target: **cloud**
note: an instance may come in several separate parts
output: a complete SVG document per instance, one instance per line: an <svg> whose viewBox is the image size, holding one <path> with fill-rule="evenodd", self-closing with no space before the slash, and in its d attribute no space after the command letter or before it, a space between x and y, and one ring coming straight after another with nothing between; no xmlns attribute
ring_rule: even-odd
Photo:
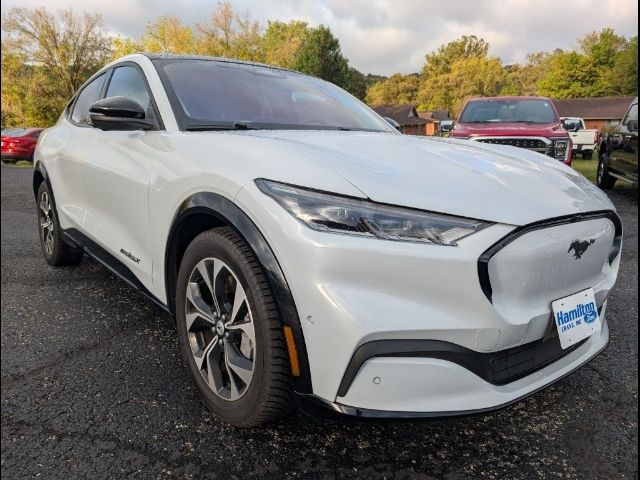
<svg viewBox="0 0 640 480"><path fill-rule="evenodd" d="M231 0L238 12L246 11L264 24L270 19L289 20L296 19L307 20L311 25L326 24L340 40L343 52L353 66L364 72L389 75L396 72L407 73L420 71L425 54L443 44L461 36L475 34L490 42L492 55L499 56L506 64L524 61L527 53L552 50L556 48L570 49L576 47L578 38L589 32L609 27L626 36L638 35L638 4L632 0L577 0L560 2L548 0L485 0L481 2L469 0L262 0L258 2L247 0ZM95 0L88 2L77 0L48 0L45 5L50 9L71 8L101 13L109 30L120 35L138 37L143 33L146 23L162 15L176 15L189 24L203 21L217 4L210 0ZM15 5L29 7L43 6L42 0L2 0L2 12Z"/></svg>

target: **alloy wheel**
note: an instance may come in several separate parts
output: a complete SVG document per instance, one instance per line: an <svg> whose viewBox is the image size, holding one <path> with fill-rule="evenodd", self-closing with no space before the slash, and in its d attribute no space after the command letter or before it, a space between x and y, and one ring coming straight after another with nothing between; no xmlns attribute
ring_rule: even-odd
<svg viewBox="0 0 640 480"><path fill-rule="evenodd" d="M52 216L52 208L50 198L48 192L44 191L41 196L40 206L40 225L43 242L47 255L52 255L54 247L54 231L55 227Z"/></svg>
<svg viewBox="0 0 640 480"><path fill-rule="evenodd" d="M191 272L186 291L185 313L186 327L191 352L197 368L210 389L218 396L229 401L234 401L242 397L247 391L253 377L255 368L256 338L252 314L245 291L233 270L220 259L209 257L200 261Z"/></svg>

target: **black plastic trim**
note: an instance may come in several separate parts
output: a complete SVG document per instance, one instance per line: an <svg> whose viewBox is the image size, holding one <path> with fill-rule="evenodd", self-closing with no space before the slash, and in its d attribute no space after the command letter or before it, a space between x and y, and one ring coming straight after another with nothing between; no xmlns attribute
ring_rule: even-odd
<svg viewBox="0 0 640 480"><path fill-rule="evenodd" d="M604 210L591 212L575 214L548 219L532 223L522 226L516 228L486 250L478 259L478 273L481 287L488 300L492 302L492 288L489 276L489 261L499 251L518 238L530 232L546 228L600 218L606 218L612 221L615 227L615 236L609 259L610 264L616 258L620 250L622 235L622 224L619 216L613 210Z"/></svg>
<svg viewBox="0 0 640 480"><path fill-rule="evenodd" d="M296 306L283 272L271 248L258 228L244 211L227 198L211 192L201 192L192 195L183 201L175 215L168 238L165 259L165 282L167 293L167 299L170 311L175 313L175 280L177 276L177 233L183 223L191 216L195 214L207 214L234 228L244 239L256 255L264 271L283 323L291 328L293 332L299 358L301 373L300 377L293 377L294 389L299 392L312 393L311 376L305 342Z"/></svg>
<svg viewBox="0 0 640 480"><path fill-rule="evenodd" d="M102 247L75 228L70 228L62 231L63 235L67 237L71 243L77 246L102 264L115 275L123 280L138 291L144 296L162 309L170 313L168 307L158 299L146 288L129 268Z"/></svg>
<svg viewBox="0 0 640 480"><path fill-rule="evenodd" d="M607 343L591 357L565 374L542 386L526 394L504 403L495 406L477 409L459 411L421 412L388 411L367 409L345 405L337 402L331 402L312 394L297 394L300 406L304 409L305 404L314 404L341 416L358 417L368 419L392 420L393 419L426 419L430 418L453 417L475 415L487 413L505 408L518 402L543 390L570 375L590 362L608 347L609 343L609 339L607 339ZM315 413L312 409L310 413Z"/></svg>

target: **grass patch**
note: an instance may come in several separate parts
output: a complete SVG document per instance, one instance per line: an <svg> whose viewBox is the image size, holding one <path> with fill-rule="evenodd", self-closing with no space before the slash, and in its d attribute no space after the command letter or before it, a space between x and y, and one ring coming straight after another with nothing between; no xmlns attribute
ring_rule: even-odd
<svg viewBox="0 0 640 480"><path fill-rule="evenodd" d="M15 162L10 162L2 161L1 164L3 167L24 168L32 168L34 164L30 161L26 160L19 160Z"/></svg>
<svg viewBox="0 0 640 480"><path fill-rule="evenodd" d="M590 160L577 159L573 159L572 163L572 167L577 171L583 175L588 179L594 183L596 182L597 168L598 164L598 160L594 158Z"/></svg>

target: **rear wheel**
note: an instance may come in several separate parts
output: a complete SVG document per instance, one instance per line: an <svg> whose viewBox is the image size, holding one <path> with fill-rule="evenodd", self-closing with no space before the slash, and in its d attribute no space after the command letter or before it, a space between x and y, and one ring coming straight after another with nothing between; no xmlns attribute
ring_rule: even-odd
<svg viewBox="0 0 640 480"><path fill-rule="evenodd" d="M582 152L582 158L586 160L591 160L593 157L593 152L591 151L586 151Z"/></svg>
<svg viewBox="0 0 640 480"><path fill-rule="evenodd" d="M255 256L246 243L230 228L224 227L210 230L198 236L188 247L180 266L177 283L176 312L177 329L182 352L190 374L204 403L217 415L225 421L236 426L248 427L266 423L277 419L290 411L293 405L292 386L289 363L279 316L265 277Z"/></svg>
<svg viewBox="0 0 640 480"><path fill-rule="evenodd" d="M40 185L37 196L38 204L38 223L39 237L44 258L49 265L56 266L65 266L74 265L80 262L83 255L82 251L67 244L61 239L61 231L56 211L53 205L51 194L44 180Z"/></svg>
<svg viewBox="0 0 640 480"><path fill-rule="evenodd" d="M597 171L597 177L596 181L598 186L603 189L612 189L617 179L609 175L607 166L608 160L608 156L605 152L600 156Z"/></svg>

